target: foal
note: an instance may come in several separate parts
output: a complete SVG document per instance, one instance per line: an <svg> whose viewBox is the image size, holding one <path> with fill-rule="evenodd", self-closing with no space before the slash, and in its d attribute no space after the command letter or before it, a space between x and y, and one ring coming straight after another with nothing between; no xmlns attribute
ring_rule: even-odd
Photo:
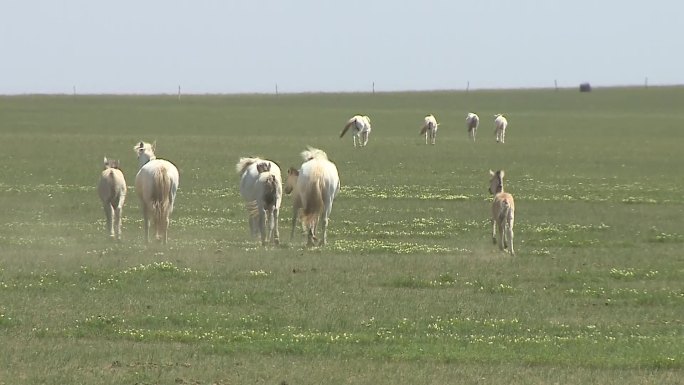
<svg viewBox="0 0 684 385"><path fill-rule="evenodd" d="M492 206L492 225L493 223L492 237L493 243L497 244L496 233L498 227L499 237L499 248L503 251L507 246L511 254L515 256L513 244L513 232L515 207L514 200L512 195L504 192L503 181L505 173L501 170L494 172L490 170L491 179L490 182L489 192L494 195Z"/></svg>
<svg viewBox="0 0 684 385"><path fill-rule="evenodd" d="M102 202L106 217L106 224L109 235L112 239L121 240L121 217L127 190L126 182L123 174L119 168L119 161L109 159L105 156L104 161L104 171L102 171L98 187L99 196Z"/></svg>

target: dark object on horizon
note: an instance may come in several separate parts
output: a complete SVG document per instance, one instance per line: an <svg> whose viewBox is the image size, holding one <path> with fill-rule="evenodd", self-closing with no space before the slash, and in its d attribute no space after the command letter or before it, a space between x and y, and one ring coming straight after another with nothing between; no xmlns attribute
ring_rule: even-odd
<svg viewBox="0 0 684 385"><path fill-rule="evenodd" d="M581 92L591 92L592 89L590 84L588 83L582 83L581 85L580 83L579 90Z"/></svg>

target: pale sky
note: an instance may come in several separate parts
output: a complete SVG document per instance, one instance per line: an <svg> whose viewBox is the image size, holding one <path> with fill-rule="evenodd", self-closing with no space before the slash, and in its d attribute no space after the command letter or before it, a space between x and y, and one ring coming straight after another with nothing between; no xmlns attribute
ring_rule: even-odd
<svg viewBox="0 0 684 385"><path fill-rule="evenodd" d="M585 80L595 86L643 85L647 76L649 85L684 84L684 1L673 0L336 0L0 0L0 94L49 93L106 93L176 93L179 85L184 93L272 93L277 83L280 92L343 92L370 91L374 81L377 91L464 89L469 81L471 89L494 88L552 87L556 79L560 87L574 87Z"/></svg>

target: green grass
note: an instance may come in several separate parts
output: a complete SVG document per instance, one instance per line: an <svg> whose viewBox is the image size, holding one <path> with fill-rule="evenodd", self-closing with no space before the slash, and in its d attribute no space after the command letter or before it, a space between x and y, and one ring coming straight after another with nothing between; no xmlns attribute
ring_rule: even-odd
<svg viewBox="0 0 684 385"><path fill-rule="evenodd" d="M678 157L684 137L684 88L599 89L589 94L553 90L297 95L188 96L179 101L172 96L0 96L0 337L4 354L0 356L0 384L118 384L365 383L612 384L679 383L684 375L684 279L682 182ZM277 161L282 168L300 164L299 152L307 145L323 148L338 167L343 187L334 205L326 248L303 249L304 239L289 240L291 200L285 197L280 223L283 246L263 248L249 236L234 166L240 156L261 155ZM178 164L181 180L167 246L144 244L138 202L132 187L137 165L132 146L140 140L157 141L157 154ZM95 188L104 156L121 159L130 190L124 212L124 242L112 243L104 232L104 217ZM488 170L505 168L507 190L516 196L515 258L499 252L490 240ZM337 138L346 119L359 112L371 116L374 126L367 149L353 149L351 137ZM418 131L424 115L432 112L441 123L436 146L426 146ZM506 145L494 143L492 115L502 111L509 119ZM468 141L464 123L466 112L477 111L482 119L476 144Z"/></svg>

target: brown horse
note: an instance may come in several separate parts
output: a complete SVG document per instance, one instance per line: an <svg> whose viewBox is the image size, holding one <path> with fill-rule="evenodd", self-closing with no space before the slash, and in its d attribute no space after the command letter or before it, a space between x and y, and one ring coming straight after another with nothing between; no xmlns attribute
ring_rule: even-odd
<svg viewBox="0 0 684 385"><path fill-rule="evenodd" d="M515 255L513 244L513 232L515 205L514 200L512 195L504 192L503 180L505 173L501 170L494 172L490 170L491 179L490 182L489 192L494 195L492 206L492 221L493 227L492 234L493 244L497 243L496 233L498 228L499 236L499 248L503 251L507 246L512 256Z"/></svg>

